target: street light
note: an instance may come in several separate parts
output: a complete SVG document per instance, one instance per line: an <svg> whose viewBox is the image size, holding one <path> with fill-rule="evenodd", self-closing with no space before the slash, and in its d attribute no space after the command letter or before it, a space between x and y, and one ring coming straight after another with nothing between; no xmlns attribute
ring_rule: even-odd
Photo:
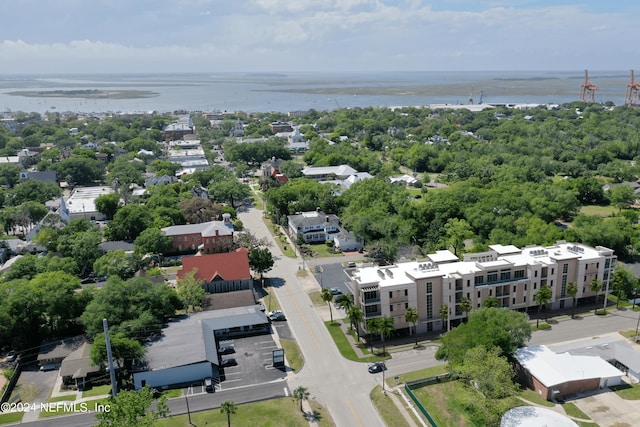
<svg viewBox="0 0 640 427"><path fill-rule="evenodd" d="M316 273L319 273L320 281L321 288L325 288L323 286L323 270L322 266L315 266L315 269Z"/></svg>

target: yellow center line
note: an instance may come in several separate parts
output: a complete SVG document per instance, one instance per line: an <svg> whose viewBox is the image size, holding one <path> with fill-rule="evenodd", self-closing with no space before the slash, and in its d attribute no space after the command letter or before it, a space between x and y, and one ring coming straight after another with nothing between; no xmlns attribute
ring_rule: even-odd
<svg viewBox="0 0 640 427"><path fill-rule="evenodd" d="M284 287L287 291L296 306L296 308L301 316L303 321L309 332L311 336L315 342L318 349L322 349L318 339L313 331L310 326L308 322L301 309L300 305L288 286L285 285Z"/></svg>
<svg viewBox="0 0 640 427"><path fill-rule="evenodd" d="M345 400L348 405L350 410L356 421L358 425L362 427L363 425L360 420L353 406L349 400Z"/></svg>

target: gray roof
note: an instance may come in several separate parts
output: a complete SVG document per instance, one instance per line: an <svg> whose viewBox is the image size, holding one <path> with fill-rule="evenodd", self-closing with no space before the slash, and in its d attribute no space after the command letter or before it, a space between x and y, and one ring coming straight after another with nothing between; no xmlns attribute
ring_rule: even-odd
<svg viewBox="0 0 640 427"><path fill-rule="evenodd" d="M144 185L146 187L158 185L166 185L177 182L178 178L174 176L162 175L164 176L156 176L146 179Z"/></svg>
<svg viewBox="0 0 640 427"><path fill-rule="evenodd" d="M315 211L311 212L305 212L300 214L292 215L288 215L288 222L294 226L299 227L317 225L323 224L327 222L336 225L339 223L339 219L336 215L332 214L328 214L328 215L323 212L318 212Z"/></svg>
<svg viewBox="0 0 640 427"><path fill-rule="evenodd" d="M82 335L60 340L45 341L41 344L39 353L37 359L38 361L55 360L59 359L60 361L71 354L75 350L79 348L87 340L86 336Z"/></svg>
<svg viewBox="0 0 640 427"><path fill-rule="evenodd" d="M260 309L260 305L250 306L211 311L205 311L172 320L162 332L160 336L152 340L147 346L146 360L147 364L147 370L162 369L193 364L206 361L217 363L217 353L215 349L214 330L250 325L269 323L265 315Z"/></svg>
<svg viewBox="0 0 640 427"><path fill-rule="evenodd" d="M60 376L65 377L71 376L74 379L87 377L86 376L90 373L100 372L100 366L92 366L90 355L91 346L88 342L84 342L80 347L71 353L62 361L60 371Z"/></svg>
<svg viewBox="0 0 640 427"><path fill-rule="evenodd" d="M113 251L116 250L121 249L125 251L132 251L135 249L134 244L129 242L123 241L106 241L108 242L103 242L99 244L100 249L105 252Z"/></svg>
<svg viewBox="0 0 640 427"><path fill-rule="evenodd" d="M168 236L173 236L199 233L203 236L215 236L215 232L217 229L220 235L230 235L233 233L233 229L227 226L224 221L211 221L203 223L197 224L177 225L163 228L162 231Z"/></svg>

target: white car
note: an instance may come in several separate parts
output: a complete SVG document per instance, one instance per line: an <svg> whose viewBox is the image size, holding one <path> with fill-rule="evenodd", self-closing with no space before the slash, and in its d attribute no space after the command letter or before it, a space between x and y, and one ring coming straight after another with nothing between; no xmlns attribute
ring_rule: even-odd
<svg viewBox="0 0 640 427"><path fill-rule="evenodd" d="M286 320L286 318L284 314L281 310L273 310L275 311L270 311L267 316L271 320Z"/></svg>

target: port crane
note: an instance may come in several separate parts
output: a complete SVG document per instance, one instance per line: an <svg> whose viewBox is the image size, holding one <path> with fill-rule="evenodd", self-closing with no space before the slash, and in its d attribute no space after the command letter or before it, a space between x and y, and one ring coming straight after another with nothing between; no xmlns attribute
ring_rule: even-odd
<svg viewBox="0 0 640 427"><path fill-rule="evenodd" d="M632 107L636 107L640 106L640 83L636 82L634 76L634 70L631 70L630 82L627 86L625 101L625 106Z"/></svg>
<svg viewBox="0 0 640 427"><path fill-rule="evenodd" d="M590 82L588 76L588 70L585 70L585 78L584 82L581 87L580 100L582 102L587 102L591 103L595 102L595 92L600 89L595 85Z"/></svg>

